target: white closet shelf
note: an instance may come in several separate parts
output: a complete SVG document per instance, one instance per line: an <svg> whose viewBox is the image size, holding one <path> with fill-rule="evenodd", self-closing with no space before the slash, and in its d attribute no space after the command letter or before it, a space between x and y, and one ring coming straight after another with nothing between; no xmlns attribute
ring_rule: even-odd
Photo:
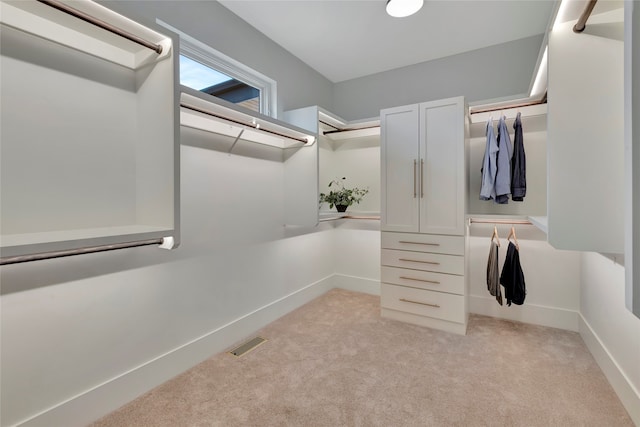
<svg viewBox="0 0 640 427"><path fill-rule="evenodd" d="M548 217L546 216L529 216L528 218L531 223L546 234L548 233Z"/></svg>
<svg viewBox="0 0 640 427"><path fill-rule="evenodd" d="M353 212L320 212L319 217L319 222L324 222L345 219L370 220L380 220L380 212L359 212L355 211Z"/></svg>
<svg viewBox="0 0 640 427"><path fill-rule="evenodd" d="M325 110L319 108L318 112L320 127L320 131L325 137L336 141L380 135L380 123L379 119L371 119L356 121L347 121Z"/></svg>
<svg viewBox="0 0 640 427"><path fill-rule="evenodd" d="M132 242L142 240L156 238L164 238L174 235L174 229L145 225L124 225L116 226L69 230L52 231L31 233L2 235L2 240L0 248L0 254L2 258L21 256L34 253L70 250L84 247L99 246L120 243L128 240Z"/></svg>
<svg viewBox="0 0 640 427"><path fill-rule="evenodd" d="M471 115L470 134L470 138L480 138L486 136L486 124L489 118L492 117L495 125L501 116L505 116L507 121L507 127L511 132L513 129L513 123L519 111L521 114L522 126L527 132L546 131L547 104L539 104L535 105L516 108L510 108L498 111L475 113Z"/></svg>
<svg viewBox="0 0 640 427"><path fill-rule="evenodd" d="M262 114L238 107L234 104L181 85L181 112L180 117L181 125L256 143L277 147L282 149L300 147L314 144L316 136L305 130Z"/></svg>
<svg viewBox="0 0 640 427"><path fill-rule="evenodd" d="M59 2L89 16L150 43L161 46L162 50L160 54L153 50L48 5L37 1L0 2L0 22L5 25L33 35L109 61L134 70L154 62L170 57L172 43L171 39L124 17L102 6L87 0L59 1Z"/></svg>

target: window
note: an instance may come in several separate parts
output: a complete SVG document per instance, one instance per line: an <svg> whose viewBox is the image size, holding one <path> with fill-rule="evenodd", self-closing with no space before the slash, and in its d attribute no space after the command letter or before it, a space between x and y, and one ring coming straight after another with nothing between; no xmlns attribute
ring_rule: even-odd
<svg viewBox="0 0 640 427"><path fill-rule="evenodd" d="M256 88L222 73L219 72L184 55L180 55L180 84L245 107L255 111L260 112L260 91Z"/></svg>
<svg viewBox="0 0 640 427"><path fill-rule="evenodd" d="M275 117L277 109L275 105L276 97L276 82L231 58L162 21L158 20L159 24L180 35L180 84L209 94L263 114Z"/></svg>

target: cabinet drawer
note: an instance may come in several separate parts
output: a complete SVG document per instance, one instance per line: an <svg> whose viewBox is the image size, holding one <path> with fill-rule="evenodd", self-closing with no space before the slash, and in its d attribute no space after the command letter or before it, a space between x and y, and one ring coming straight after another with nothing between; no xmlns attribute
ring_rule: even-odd
<svg viewBox="0 0 640 427"><path fill-rule="evenodd" d="M465 240L464 236L452 236L428 234L396 233L390 232L382 232L381 248L436 253L459 255L464 255L465 251Z"/></svg>
<svg viewBox="0 0 640 427"><path fill-rule="evenodd" d="M414 314L441 319L453 322L465 323L465 307L464 296L426 290L411 288L383 283L381 287L381 307Z"/></svg>
<svg viewBox="0 0 640 427"><path fill-rule="evenodd" d="M404 268L427 271L464 275L464 256L436 254L386 249L382 249L382 255L381 257L382 265L387 266Z"/></svg>
<svg viewBox="0 0 640 427"><path fill-rule="evenodd" d="M464 276L423 271L398 268L394 267L383 266L381 269L381 281L385 283L393 284L423 289L433 290L463 295L464 293Z"/></svg>

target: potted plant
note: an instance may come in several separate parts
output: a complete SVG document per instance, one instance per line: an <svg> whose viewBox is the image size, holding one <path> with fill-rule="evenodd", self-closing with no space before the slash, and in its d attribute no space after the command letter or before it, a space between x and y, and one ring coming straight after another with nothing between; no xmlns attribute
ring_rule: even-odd
<svg viewBox="0 0 640 427"><path fill-rule="evenodd" d="M328 194L322 193L320 195L320 203L328 203L331 209L335 205L338 212L345 212L348 206L350 206L355 203L359 203L369 190L367 189L360 189L356 187L351 189L344 187L343 181L346 180L346 176L341 179L336 179L331 181L328 185L328 187L336 186L337 190L331 190Z"/></svg>

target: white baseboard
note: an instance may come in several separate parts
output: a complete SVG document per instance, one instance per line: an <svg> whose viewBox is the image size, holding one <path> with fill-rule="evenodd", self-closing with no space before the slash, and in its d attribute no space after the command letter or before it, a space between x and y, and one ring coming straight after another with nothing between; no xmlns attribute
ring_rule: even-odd
<svg viewBox="0 0 640 427"><path fill-rule="evenodd" d="M331 275L262 307L162 355L39 413L14 425L22 427L84 426L115 410L144 393L212 356L225 350L234 344L275 320L334 288L334 275Z"/></svg>
<svg viewBox="0 0 640 427"><path fill-rule="evenodd" d="M380 294L380 281L378 280L364 278L353 276L338 274L333 274L332 279L333 287L358 292L379 296Z"/></svg>
<svg viewBox="0 0 640 427"><path fill-rule="evenodd" d="M506 306L507 305L500 306L496 301L494 297L489 297L468 295L468 304L469 312L478 314L533 324L579 332L579 312L565 309L529 304Z"/></svg>
<svg viewBox="0 0 640 427"><path fill-rule="evenodd" d="M579 316L580 327L579 329L580 335L616 393L635 425L640 426L640 391L635 388L629 379L624 373L604 344L583 316Z"/></svg>

